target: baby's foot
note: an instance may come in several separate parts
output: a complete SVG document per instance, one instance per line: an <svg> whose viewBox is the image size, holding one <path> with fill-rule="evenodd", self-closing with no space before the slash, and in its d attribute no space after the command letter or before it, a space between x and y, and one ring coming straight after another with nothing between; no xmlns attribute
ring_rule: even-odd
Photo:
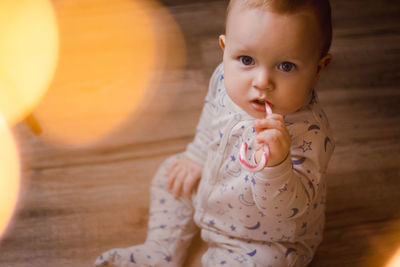
<svg viewBox="0 0 400 267"><path fill-rule="evenodd" d="M112 249L103 253L103 254L98 257L94 264L94 266L122 267L136 267L138 266L145 267L152 266L144 263L138 264L135 259L134 256L134 252L129 248L115 248L117 249Z"/></svg>
<svg viewBox="0 0 400 267"><path fill-rule="evenodd" d="M103 253L99 258L95 261L94 266L124 267L138 267L167 266L177 266L170 255L156 242L151 242L127 248L122 248L112 249Z"/></svg>

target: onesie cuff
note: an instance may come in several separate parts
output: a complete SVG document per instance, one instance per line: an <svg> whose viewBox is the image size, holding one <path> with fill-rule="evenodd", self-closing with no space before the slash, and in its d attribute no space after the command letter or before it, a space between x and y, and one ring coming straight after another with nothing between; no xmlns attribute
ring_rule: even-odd
<svg viewBox="0 0 400 267"><path fill-rule="evenodd" d="M254 173L254 178L255 178L262 181L280 179L278 178L283 177L287 175L287 173L292 171L292 163L290 153L285 160L281 163L278 165L271 167L266 167L262 170L258 172Z"/></svg>

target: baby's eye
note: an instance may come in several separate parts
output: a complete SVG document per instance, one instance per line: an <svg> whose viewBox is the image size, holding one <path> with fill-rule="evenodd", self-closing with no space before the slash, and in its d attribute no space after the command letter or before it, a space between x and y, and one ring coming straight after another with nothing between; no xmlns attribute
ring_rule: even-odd
<svg viewBox="0 0 400 267"><path fill-rule="evenodd" d="M239 59L241 63L247 66L252 65L255 63L253 58L249 56L240 56Z"/></svg>
<svg viewBox="0 0 400 267"><path fill-rule="evenodd" d="M278 67L279 69L285 72L289 72L295 69L296 67L297 66L293 63L289 62L283 62L278 65Z"/></svg>

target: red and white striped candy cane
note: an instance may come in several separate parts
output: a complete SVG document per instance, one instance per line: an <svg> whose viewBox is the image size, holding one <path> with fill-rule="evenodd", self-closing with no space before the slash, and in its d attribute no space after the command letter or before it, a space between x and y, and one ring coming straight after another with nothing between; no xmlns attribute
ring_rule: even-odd
<svg viewBox="0 0 400 267"><path fill-rule="evenodd" d="M251 165L251 164L247 162L247 154L248 146L246 142L243 142L240 149L239 156L239 160L242 166L242 168L248 171L253 172L257 172L261 170L267 165L269 156L269 149L267 145L266 144L263 148L263 157L262 157L260 162L256 165ZM272 112L271 104L270 103L266 101L265 103L266 113L266 117L273 113Z"/></svg>

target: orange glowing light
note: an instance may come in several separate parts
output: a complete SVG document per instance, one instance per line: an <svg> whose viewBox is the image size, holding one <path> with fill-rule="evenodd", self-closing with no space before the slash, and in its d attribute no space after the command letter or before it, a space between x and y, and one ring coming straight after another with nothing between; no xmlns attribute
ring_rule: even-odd
<svg viewBox="0 0 400 267"><path fill-rule="evenodd" d="M162 70L165 60L164 47L168 45L168 40L160 38L159 27L161 23L172 25L176 30L178 38L182 38L179 31L172 18L162 6L151 0L81 0L79 1L55 1L55 8L59 24L60 42L59 64L51 87L43 100L34 112L36 118L42 129L42 137L56 144L83 145L92 143L109 134L130 117L137 116L151 100L154 91L149 89L154 87L154 73ZM180 54L185 54L181 44L176 51Z"/></svg>
<svg viewBox="0 0 400 267"><path fill-rule="evenodd" d="M386 266L387 267L399 267L400 265L400 247L396 252L395 254Z"/></svg>
<svg viewBox="0 0 400 267"><path fill-rule="evenodd" d="M0 112L5 117L6 121L13 124L21 120L31 112L43 96L51 80L56 64L58 44L58 37L55 17L51 3L45 0L38 0L34 1L28 0L0 0L0 78L1 82L0 93Z"/></svg>
<svg viewBox="0 0 400 267"><path fill-rule="evenodd" d="M12 136L10 132L4 119L0 116L0 187L0 236L3 234L13 213L17 199L19 188L19 164L17 150Z"/></svg>

